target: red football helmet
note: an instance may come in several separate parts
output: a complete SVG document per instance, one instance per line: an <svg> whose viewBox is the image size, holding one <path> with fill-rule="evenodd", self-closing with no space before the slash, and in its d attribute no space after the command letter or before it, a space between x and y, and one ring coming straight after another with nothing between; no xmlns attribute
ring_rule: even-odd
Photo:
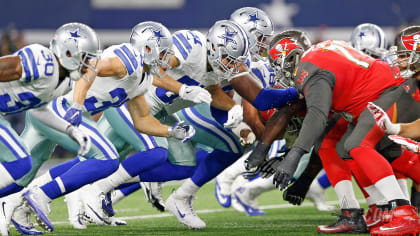
<svg viewBox="0 0 420 236"><path fill-rule="evenodd" d="M400 76L407 78L420 71L420 26L411 26L402 30L395 38L395 46L391 47L390 52L390 63L392 67L398 66L400 68L401 72Z"/></svg>
<svg viewBox="0 0 420 236"><path fill-rule="evenodd" d="M276 72L283 76L286 80L290 79L295 68L298 63L299 63L302 56L305 51L310 48L311 42L305 33L301 31L297 30L287 30L274 36L271 41L270 44L268 56L270 61L271 66Z"/></svg>

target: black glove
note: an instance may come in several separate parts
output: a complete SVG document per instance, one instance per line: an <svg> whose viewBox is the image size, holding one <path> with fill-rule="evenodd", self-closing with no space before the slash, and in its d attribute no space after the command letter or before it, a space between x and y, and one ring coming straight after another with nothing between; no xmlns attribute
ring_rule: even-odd
<svg viewBox="0 0 420 236"><path fill-rule="evenodd" d="M273 184L278 188L281 190L285 189L288 185L297 167L300 160L300 159L305 152L304 150L296 147L295 147L291 149L291 150L287 155L283 161L277 166L275 176L274 174Z"/></svg>
<svg viewBox="0 0 420 236"><path fill-rule="evenodd" d="M245 161L245 169L249 172L256 172L258 171L260 166L263 164L266 159L267 154L270 148L271 147L264 144L261 142L259 142L248 158Z"/></svg>
<svg viewBox="0 0 420 236"><path fill-rule="evenodd" d="M272 158L262 164L259 171L260 177L264 178L268 178L275 174L277 168L280 164L280 162L284 159L280 158Z"/></svg>
<svg viewBox="0 0 420 236"><path fill-rule="evenodd" d="M308 178L305 176L301 176L290 186L283 192L283 199L294 205L299 205L303 202L313 180L312 178Z"/></svg>

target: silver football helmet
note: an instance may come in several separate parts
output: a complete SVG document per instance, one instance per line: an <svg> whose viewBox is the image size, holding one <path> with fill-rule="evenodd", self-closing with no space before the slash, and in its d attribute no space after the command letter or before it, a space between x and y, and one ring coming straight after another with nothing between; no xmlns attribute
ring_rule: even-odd
<svg viewBox="0 0 420 236"><path fill-rule="evenodd" d="M61 65L70 72L71 79L76 80L81 79L81 72L83 67L87 67L96 72L96 63L90 63L93 62L98 62L100 55L100 43L94 30L85 24L79 23L69 23L63 25L57 29L53 38L50 42L50 49L58 59Z"/></svg>
<svg viewBox="0 0 420 236"><path fill-rule="evenodd" d="M351 43L352 47L369 55L373 57L383 59L387 55L386 44L386 39L384 31L377 25L368 23L364 23L357 26L353 31L351 35Z"/></svg>
<svg viewBox="0 0 420 236"><path fill-rule="evenodd" d="M151 73L159 77L163 77L170 68L170 59L174 54L172 50L172 37L170 32L165 26L160 23L151 21L148 21L137 24L133 29L130 38L130 42L144 57L144 63L148 65L150 68ZM164 67L164 73L159 74L161 67Z"/></svg>
<svg viewBox="0 0 420 236"><path fill-rule="evenodd" d="M411 78L415 73L420 72L420 26L411 26L404 29L396 35L395 40L395 46L390 47L390 54L391 68L399 67L400 73L395 73L396 70L393 70L395 77L401 76L405 78Z"/></svg>
<svg viewBox="0 0 420 236"><path fill-rule="evenodd" d="M274 32L274 28L271 20L267 14L263 11L257 8L253 7L245 7L238 9L232 13L230 19L240 25L247 33L250 39L250 51L252 56L254 60L266 60L266 57L262 56L267 53L268 45L267 39L272 36ZM255 41L255 44L252 43Z"/></svg>
<svg viewBox="0 0 420 236"><path fill-rule="evenodd" d="M210 29L207 35L207 46L208 60L211 66L216 73L225 78L228 78L239 73L239 67L246 61L249 50L249 41L246 33L239 25L232 21L228 20L219 20Z"/></svg>

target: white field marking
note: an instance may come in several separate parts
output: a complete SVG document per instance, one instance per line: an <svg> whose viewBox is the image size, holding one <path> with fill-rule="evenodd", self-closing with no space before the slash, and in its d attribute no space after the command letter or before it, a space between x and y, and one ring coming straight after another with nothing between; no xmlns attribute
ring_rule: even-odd
<svg viewBox="0 0 420 236"><path fill-rule="evenodd" d="M164 213L162 214L145 215L139 216L117 217L118 219L125 220L149 219L155 218L174 217L174 216L168 213ZM311 206L315 207L313 203L306 202L308 203L304 203L299 206L292 205L290 204L286 204L270 205L260 206L260 209L279 209L283 208L302 207L306 207ZM230 209L211 209L197 210L196 213L203 214L221 212L237 211L232 208L228 208ZM57 225L64 224L69 225L69 221L58 221L56 222L51 222L55 225ZM327 201L328 204L337 204L340 202L336 201ZM117 210L117 212L119 211L123 212L124 211L128 212L130 210L128 209L120 209L122 210ZM363 199L357 199L360 201Z"/></svg>

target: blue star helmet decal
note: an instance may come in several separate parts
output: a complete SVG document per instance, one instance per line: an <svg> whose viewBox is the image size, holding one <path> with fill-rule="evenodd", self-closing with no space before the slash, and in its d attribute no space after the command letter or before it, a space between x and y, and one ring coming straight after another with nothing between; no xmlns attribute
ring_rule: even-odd
<svg viewBox="0 0 420 236"><path fill-rule="evenodd" d="M159 28L156 30L155 30L151 28L149 29L152 31L153 35L150 39L155 39L157 42L158 46L160 46L161 40L161 38L166 38L164 37L166 36L162 35L161 30L161 28Z"/></svg>
<svg viewBox="0 0 420 236"><path fill-rule="evenodd" d="M79 29L78 29L73 32L68 32L70 33L70 37L76 38L80 38L81 36L79 34Z"/></svg>
<svg viewBox="0 0 420 236"><path fill-rule="evenodd" d="M253 14L248 15L249 17L249 21L254 23L255 25L259 19L260 20L262 19L258 18L258 15L257 11Z"/></svg>
<svg viewBox="0 0 420 236"><path fill-rule="evenodd" d="M225 34L217 37L224 39L224 45L225 47L230 43L234 43L232 44L237 45L237 42L232 38L239 32L233 31L229 31L229 28L227 27L225 27ZM234 50L235 49L237 48L233 46Z"/></svg>
<svg viewBox="0 0 420 236"><path fill-rule="evenodd" d="M364 36L366 36L364 32L360 32L359 37L362 38Z"/></svg>

